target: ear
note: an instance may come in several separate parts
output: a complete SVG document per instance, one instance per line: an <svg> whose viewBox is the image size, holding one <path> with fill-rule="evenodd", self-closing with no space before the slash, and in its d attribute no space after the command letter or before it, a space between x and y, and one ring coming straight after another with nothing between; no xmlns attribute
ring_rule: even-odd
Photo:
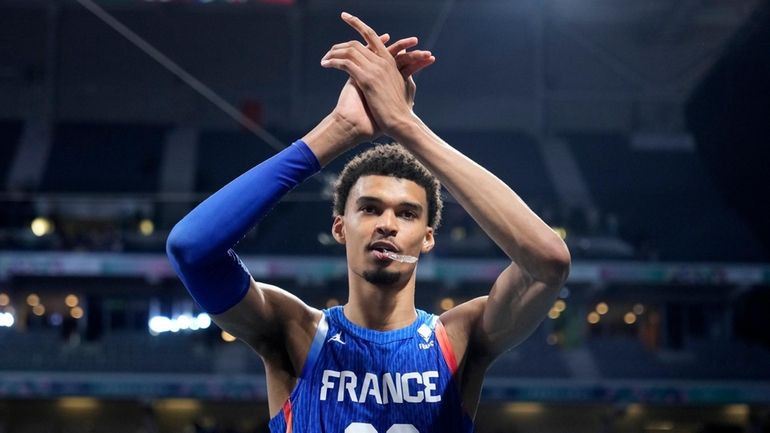
<svg viewBox="0 0 770 433"><path fill-rule="evenodd" d="M345 232L344 220L342 216L338 215L334 217L331 231L334 238L340 245L345 245L346 241Z"/></svg>
<svg viewBox="0 0 770 433"><path fill-rule="evenodd" d="M430 252L433 248L435 244L433 229L432 227L427 227L426 232L421 250L423 254Z"/></svg>

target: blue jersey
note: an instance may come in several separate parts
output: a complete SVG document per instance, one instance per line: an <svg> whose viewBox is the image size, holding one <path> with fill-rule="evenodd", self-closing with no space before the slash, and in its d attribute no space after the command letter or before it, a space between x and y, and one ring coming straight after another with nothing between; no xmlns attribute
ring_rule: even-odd
<svg viewBox="0 0 770 433"><path fill-rule="evenodd" d="M269 421L271 433L467 433L473 431L473 422L463 407L459 387L453 378L458 367L444 328L437 316L417 309L417 320L408 327L391 331L370 330L353 324L344 316L342 306L324 310L302 372L296 386L278 414Z"/></svg>

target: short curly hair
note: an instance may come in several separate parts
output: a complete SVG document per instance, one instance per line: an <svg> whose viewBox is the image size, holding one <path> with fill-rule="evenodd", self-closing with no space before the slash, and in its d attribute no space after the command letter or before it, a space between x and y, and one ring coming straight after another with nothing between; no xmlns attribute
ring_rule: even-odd
<svg viewBox="0 0 770 433"><path fill-rule="evenodd" d="M344 215L346 203L351 189L360 177L370 175L379 175L396 177L413 181L425 189L428 203L428 226L436 230L440 224L443 205L441 195L441 185L437 178L406 149L402 145L395 143L381 144L357 155L346 164L334 185L334 216Z"/></svg>

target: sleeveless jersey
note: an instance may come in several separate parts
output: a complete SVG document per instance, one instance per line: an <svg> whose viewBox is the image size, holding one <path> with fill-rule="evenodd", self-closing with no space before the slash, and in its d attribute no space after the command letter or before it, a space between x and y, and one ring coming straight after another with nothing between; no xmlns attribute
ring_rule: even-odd
<svg viewBox="0 0 770 433"><path fill-rule="evenodd" d="M294 389L280 412L269 421L270 433L469 433L473 431L473 422L463 407L459 388L454 379L457 365L445 330L437 316L417 309L417 320L407 327L391 331L376 331L357 326L346 319L342 306L324 310L302 372Z"/></svg>

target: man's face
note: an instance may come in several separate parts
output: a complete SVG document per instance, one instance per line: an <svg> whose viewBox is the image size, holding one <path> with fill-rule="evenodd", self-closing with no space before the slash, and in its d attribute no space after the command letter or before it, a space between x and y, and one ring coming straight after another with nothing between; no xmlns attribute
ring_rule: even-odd
<svg viewBox="0 0 770 433"><path fill-rule="evenodd" d="M409 280L416 264L402 263L385 258L378 251L388 250L403 255L418 256L431 250L434 244L433 231L427 224L428 216L427 194L424 188L413 181L389 176L371 175L360 177L352 187L346 202L345 215L335 217L332 229L335 239L346 246L348 265L351 272L378 286L397 286Z"/></svg>

